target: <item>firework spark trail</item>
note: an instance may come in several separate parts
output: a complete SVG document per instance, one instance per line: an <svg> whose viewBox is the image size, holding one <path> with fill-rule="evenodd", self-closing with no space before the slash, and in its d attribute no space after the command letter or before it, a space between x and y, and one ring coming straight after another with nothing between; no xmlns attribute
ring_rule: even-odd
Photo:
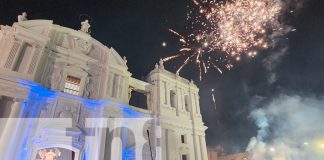
<svg viewBox="0 0 324 160"><path fill-rule="evenodd" d="M180 52L172 56L161 59L164 61L168 61L179 57L182 55L182 52Z"/></svg>
<svg viewBox="0 0 324 160"><path fill-rule="evenodd" d="M194 55L191 56L186 58L186 59L182 65L183 66L180 66L178 70L176 72L178 75L179 73L183 67L189 63L191 57L192 58Z"/></svg>
<svg viewBox="0 0 324 160"><path fill-rule="evenodd" d="M185 54L183 52L187 51L191 51L193 49L189 48L183 48L181 49L180 49L178 53L173 55L174 56L170 56L162 59L163 61L167 61L171 60L175 58L177 58Z"/></svg>
<svg viewBox="0 0 324 160"><path fill-rule="evenodd" d="M182 49L180 49L177 54L164 58L163 61L168 61L182 56L186 56L184 62L178 70L178 74L189 62L195 63L199 69L200 79L203 71L206 75L208 69L214 69L220 73L223 73L223 70L230 70L234 65L234 61L240 61L243 57L252 58L256 56L259 49L266 49L274 45L273 40L289 32L282 28L288 27L279 21L280 16L283 14L283 9L285 4L283 0L237 0L216 2L215 0L192 0L195 5L188 15L187 20L191 22L189 27L190 31L190 35L182 35L170 28L169 31L178 36L179 40L182 44ZM185 47L188 50L183 50Z"/></svg>
<svg viewBox="0 0 324 160"><path fill-rule="evenodd" d="M198 63L199 69L199 80L202 80L202 72L201 65L202 64Z"/></svg>
<svg viewBox="0 0 324 160"><path fill-rule="evenodd" d="M221 69L214 64L212 66L217 70L218 70L221 75L223 73Z"/></svg>
<svg viewBox="0 0 324 160"><path fill-rule="evenodd" d="M182 39L184 39L186 38L177 32L171 29L169 29L169 31L178 36Z"/></svg>
<svg viewBox="0 0 324 160"><path fill-rule="evenodd" d="M189 48L183 48L179 50L181 51L179 52L186 51L191 51L193 49Z"/></svg>
<svg viewBox="0 0 324 160"><path fill-rule="evenodd" d="M212 99L214 106L215 111L216 109L216 101L215 96L212 92Z"/></svg>
<svg viewBox="0 0 324 160"><path fill-rule="evenodd" d="M204 73L207 73L207 69L206 64L203 60L202 65L203 63Z"/></svg>
<svg viewBox="0 0 324 160"><path fill-rule="evenodd" d="M214 89L211 90L212 93L211 93L213 105L214 106L214 110L216 110L216 97L215 99Z"/></svg>
<svg viewBox="0 0 324 160"><path fill-rule="evenodd" d="M195 0L193 0L193 2L194 4L199 5L199 3Z"/></svg>

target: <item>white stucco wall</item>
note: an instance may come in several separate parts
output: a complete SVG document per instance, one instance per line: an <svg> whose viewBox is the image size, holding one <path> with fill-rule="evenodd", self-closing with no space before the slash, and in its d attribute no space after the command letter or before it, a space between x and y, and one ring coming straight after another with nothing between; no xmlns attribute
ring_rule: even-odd
<svg viewBox="0 0 324 160"><path fill-rule="evenodd" d="M163 64L158 65L148 74L146 82L132 78L127 66L127 62L112 48L107 47L85 33L53 24L51 20L32 20L15 23L11 26L1 26L0 33L0 96L13 102L18 101L29 104L30 94L37 95L40 90L32 90L36 87L47 89L55 93L55 98L45 98L44 102L33 107L39 108L38 117L47 118L59 118L61 112L70 112L74 121L84 129L84 118L89 117L121 117L128 116L120 106L125 106L133 112L139 113L154 118L154 122L150 123L151 128L160 128L158 132L152 132L152 146L155 153L161 155L163 160L180 160L182 155L187 155L189 160L207 160L207 154L205 138L205 132L207 128L202 121L199 102L199 90L194 83L164 69ZM131 89L144 93L147 97L148 108L144 110L128 105ZM79 95L73 96L63 93L67 75L80 78L80 90ZM109 101L113 103L98 110L88 109L84 104L85 99ZM73 148L82 154L85 149L80 140L75 144L82 144L77 148ZM174 91L174 107L171 106L170 91ZM185 135L186 143L181 143L181 135ZM24 86L20 80L27 81ZM100 153L99 160L105 153ZM17 114L11 117L19 118ZM3 141L7 137L1 137ZM160 147L162 152L158 153ZM105 152L103 148L100 152ZM188 105L186 109L186 100ZM55 144L59 146L63 144Z"/></svg>

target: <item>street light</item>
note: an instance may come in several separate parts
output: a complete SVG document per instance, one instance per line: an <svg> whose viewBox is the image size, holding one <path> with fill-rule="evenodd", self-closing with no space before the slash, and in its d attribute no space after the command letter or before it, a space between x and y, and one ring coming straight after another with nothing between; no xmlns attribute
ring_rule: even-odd
<svg viewBox="0 0 324 160"><path fill-rule="evenodd" d="M320 146L323 150L324 148L324 143L320 144Z"/></svg>
<svg viewBox="0 0 324 160"><path fill-rule="evenodd" d="M317 143L315 145L316 148L319 153L324 154L324 140L319 140L321 141L317 141Z"/></svg>

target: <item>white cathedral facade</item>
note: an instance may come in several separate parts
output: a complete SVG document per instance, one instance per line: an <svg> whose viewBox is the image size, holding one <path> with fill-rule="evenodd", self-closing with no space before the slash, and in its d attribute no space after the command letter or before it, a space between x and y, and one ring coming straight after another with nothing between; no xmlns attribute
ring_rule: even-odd
<svg viewBox="0 0 324 160"><path fill-rule="evenodd" d="M109 48L97 41L87 33L87 28L79 31L53 24L52 20L29 20L25 19L15 23L11 26L1 26L0 31L0 154L0 160L19 159L36 160L123 160L138 159L131 149L135 146L134 141L124 129L117 129L113 130L101 129L97 130L87 127L86 118L117 118L130 120L144 117L151 120L139 127L142 131L142 135L150 143L144 143L141 155L143 160L208 160L207 154L205 136L206 127L203 122L200 110L198 88L193 82L183 78L164 69L163 62L156 64L155 68L147 75L146 82L133 78L127 67L127 60L119 55L113 48ZM138 102L134 93L144 97L145 107L132 106L129 101ZM51 129L51 126L65 126L59 119L72 119L65 122L71 124L70 129L63 130ZM27 123L34 119L40 119L41 127L36 129L30 129L32 123ZM100 140L88 142L86 137L92 134L99 134ZM18 118L24 119L23 122L16 123ZM72 142L68 143L66 135L70 137ZM117 143L114 138L121 139ZM46 119L51 119L47 123ZM63 155L68 155L69 159Z"/></svg>

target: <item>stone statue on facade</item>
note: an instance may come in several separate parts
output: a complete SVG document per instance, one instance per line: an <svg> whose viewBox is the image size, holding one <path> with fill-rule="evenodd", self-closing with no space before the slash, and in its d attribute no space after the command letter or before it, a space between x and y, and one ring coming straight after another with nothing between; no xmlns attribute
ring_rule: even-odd
<svg viewBox="0 0 324 160"><path fill-rule="evenodd" d="M78 38L79 39L75 39L75 43L77 44L79 49L85 54L89 53L91 49L92 45L91 42L88 41L84 39Z"/></svg>
<svg viewBox="0 0 324 160"><path fill-rule="evenodd" d="M92 26L90 25L88 20L84 20L86 21L81 22L81 27L80 31L85 32L83 33L88 33L89 34L90 33L90 29L88 29Z"/></svg>
<svg viewBox="0 0 324 160"><path fill-rule="evenodd" d="M60 84L62 76L62 69L58 68L55 68L51 77L51 89L58 90L59 90Z"/></svg>
<svg viewBox="0 0 324 160"><path fill-rule="evenodd" d="M54 62L56 61L52 60L53 59L49 60L49 64L47 66L48 70L47 68L46 75L47 75L46 82L46 86L54 90L59 90L63 74L63 69L66 64L67 63L61 62Z"/></svg>
<svg viewBox="0 0 324 160"><path fill-rule="evenodd" d="M65 109L64 110L60 112L58 117L61 118L73 118L73 114L71 112L71 107L69 106L65 106Z"/></svg>
<svg viewBox="0 0 324 160"><path fill-rule="evenodd" d="M155 67L155 69L158 69L158 64L156 62Z"/></svg>
<svg viewBox="0 0 324 160"><path fill-rule="evenodd" d="M27 14L28 13L24 12L20 15L18 15L18 22L27 21L28 19L27 18Z"/></svg>
<svg viewBox="0 0 324 160"><path fill-rule="evenodd" d="M97 77L92 76L94 75L89 75L89 77L87 79L85 84L87 85L85 86L83 96L89 98L93 98L95 95L94 96L96 89L97 91L96 82Z"/></svg>
<svg viewBox="0 0 324 160"><path fill-rule="evenodd" d="M125 65L127 65L127 60L125 55L123 58Z"/></svg>
<svg viewBox="0 0 324 160"><path fill-rule="evenodd" d="M164 69L164 64L162 63L164 63L162 59L159 60L159 65L161 69Z"/></svg>

